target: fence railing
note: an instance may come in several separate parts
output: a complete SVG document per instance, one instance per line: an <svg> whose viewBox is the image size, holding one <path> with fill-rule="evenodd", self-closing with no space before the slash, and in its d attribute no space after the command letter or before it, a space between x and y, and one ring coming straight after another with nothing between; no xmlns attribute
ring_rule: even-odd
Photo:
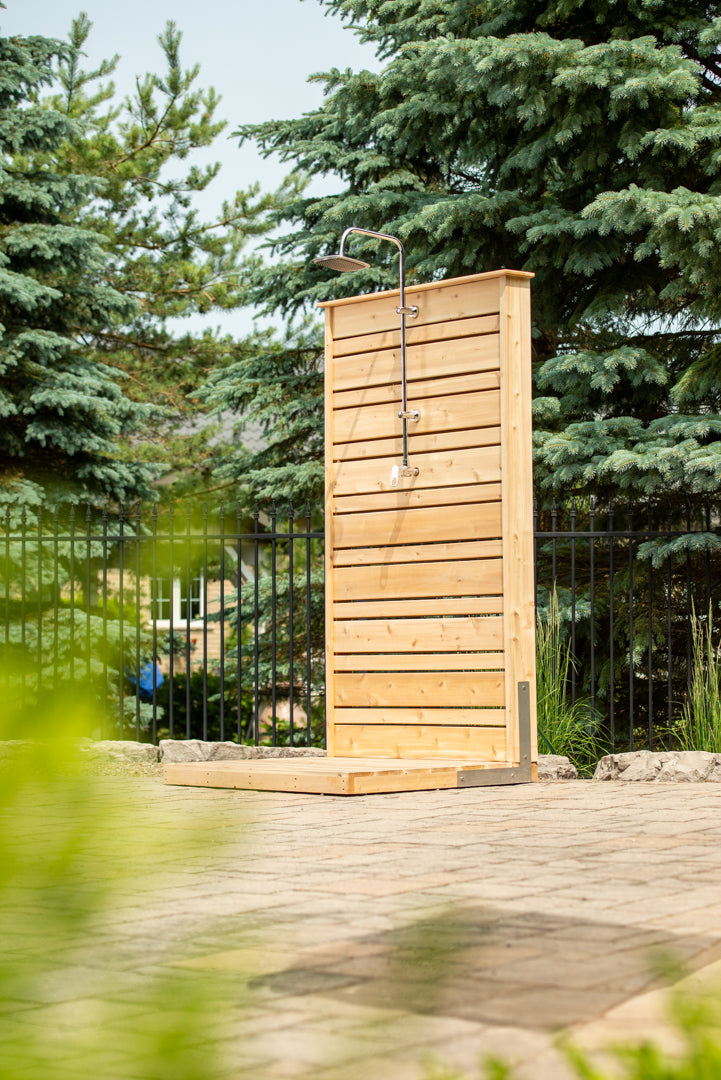
<svg viewBox="0 0 721 1080"><path fill-rule="evenodd" d="M322 517L309 506L278 508L271 505L247 514L239 507L145 507L72 510L65 514L8 510L0 527L0 632L5 676L28 709L47 691L82 682L96 699L99 719L94 734L102 737L231 739L256 743L322 745L324 736L324 630ZM682 507L596 508L592 500L535 510L535 562L538 617L545 618L554 589L559 603L560 630L573 655L567 696L587 702L609 748L672 747L685 696L691 661L691 614L705 618L721 597L721 514L709 503Z"/></svg>
<svg viewBox="0 0 721 1080"><path fill-rule="evenodd" d="M537 616L543 618L550 590L555 589L572 657L568 690L571 703L582 697L599 719L603 740L610 749L673 748L686 697L692 658L692 615L706 623L721 598L721 520L719 508L706 501L682 506L608 507L598 510L592 500L574 500L564 507L554 505L535 514L535 553Z"/></svg>
<svg viewBox="0 0 721 1080"><path fill-rule="evenodd" d="M292 506L282 513L272 506L247 515L239 508L147 508L71 511L66 515L8 511L0 537L0 641L4 643L5 670L22 702L30 706L48 690L83 682L96 699L100 737L235 739L242 742L317 743L324 734L323 535L308 504L297 513Z"/></svg>

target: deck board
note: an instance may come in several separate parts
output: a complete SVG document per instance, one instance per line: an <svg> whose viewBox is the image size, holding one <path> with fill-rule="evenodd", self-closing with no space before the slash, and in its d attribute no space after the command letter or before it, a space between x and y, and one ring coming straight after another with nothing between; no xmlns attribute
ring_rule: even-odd
<svg viewBox="0 0 721 1080"><path fill-rule="evenodd" d="M447 760L430 759L404 760L384 758L313 757L309 758L285 758L226 761L170 763L163 766L164 784L174 785L333 795L355 795L457 788L459 770L506 768L509 763L501 761Z"/></svg>

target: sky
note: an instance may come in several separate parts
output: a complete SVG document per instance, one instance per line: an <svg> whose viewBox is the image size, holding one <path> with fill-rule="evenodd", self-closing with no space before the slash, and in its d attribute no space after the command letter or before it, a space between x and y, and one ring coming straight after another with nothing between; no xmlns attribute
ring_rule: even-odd
<svg viewBox="0 0 721 1080"><path fill-rule="evenodd" d="M222 99L215 117L229 120L228 128L204 157L197 156L197 162L220 161L223 167L217 179L203 195L200 211L207 214L237 190L257 180L266 191L277 186L289 168L275 159L264 160L250 143L239 149L237 140L227 134L241 124L296 117L322 104L322 86L307 81L310 74L336 67L379 68L372 47L362 45L337 17L326 16L318 0L125 0L121 5L107 0L5 0L6 11L0 10L0 32L2 36L38 34L49 37L66 37L73 19L84 10L94 25L87 46L87 67L119 52L121 59L114 79L119 93L131 93L136 75L158 70L163 60L157 37L171 18L183 34L181 62L185 68L200 64L199 87L215 86ZM223 321L223 329L240 335L251 328L252 313L237 312ZM332 179L315 181L314 192L332 190Z"/></svg>

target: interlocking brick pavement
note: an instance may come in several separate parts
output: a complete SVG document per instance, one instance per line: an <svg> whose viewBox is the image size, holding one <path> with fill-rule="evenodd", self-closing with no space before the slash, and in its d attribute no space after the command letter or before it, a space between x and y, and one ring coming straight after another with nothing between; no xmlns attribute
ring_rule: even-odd
<svg viewBox="0 0 721 1080"><path fill-rule="evenodd" d="M173 834L200 829L203 840L180 857L176 845L156 857L154 875L78 948L72 978L14 1006L17 1024L50 1027L102 1022L107 1033L106 1057L96 1067L95 1076L123 1077L123 1032L138 1022L138 986L166 969L188 979L209 978L224 991L224 1007L204 1034L208 1047L221 1049L224 1068L212 1075L246 1075L263 1080L419 1080L430 1058L479 1077L478 1062L489 1053L514 1061L521 1080L558 1080L567 1074L553 1043L558 1032L568 1031L592 1046L595 1030L610 1038L616 1029L628 1035L624 1008L640 1030L639 1004L654 987L654 957L671 955L691 970L721 959L721 785L577 782L380 795L351 798L164 787L156 778L110 777L97 781L102 791L126 801L138 829ZM66 1075L59 1055L56 1076Z"/></svg>

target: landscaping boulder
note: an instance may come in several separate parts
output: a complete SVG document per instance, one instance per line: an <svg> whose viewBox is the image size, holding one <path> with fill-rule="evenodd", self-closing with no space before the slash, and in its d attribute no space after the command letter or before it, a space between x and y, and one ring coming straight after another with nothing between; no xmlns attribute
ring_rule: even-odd
<svg viewBox="0 0 721 1080"><path fill-rule="evenodd" d="M107 761L150 764L157 763L159 759L158 747L152 744L125 740L100 740L82 739L77 741L80 755L92 759L101 759Z"/></svg>
<svg viewBox="0 0 721 1080"><path fill-rule="evenodd" d="M642 750L639 751L608 755L599 760L594 776L594 780L615 780L645 782L721 782L721 754L714 754L701 751L684 751L656 752Z"/></svg>
<svg viewBox="0 0 721 1080"><path fill-rule="evenodd" d="M167 739L159 741L160 762L169 763L204 761L237 760L318 756L325 756L325 750L311 747L276 747L241 745L230 741L216 742L197 740L184 740Z"/></svg>
<svg viewBox="0 0 721 1080"><path fill-rule="evenodd" d="M538 777L539 781L549 781L572 780L578 779L578 773L576 768L566 756L546 754L538 757Z"/></svg>

